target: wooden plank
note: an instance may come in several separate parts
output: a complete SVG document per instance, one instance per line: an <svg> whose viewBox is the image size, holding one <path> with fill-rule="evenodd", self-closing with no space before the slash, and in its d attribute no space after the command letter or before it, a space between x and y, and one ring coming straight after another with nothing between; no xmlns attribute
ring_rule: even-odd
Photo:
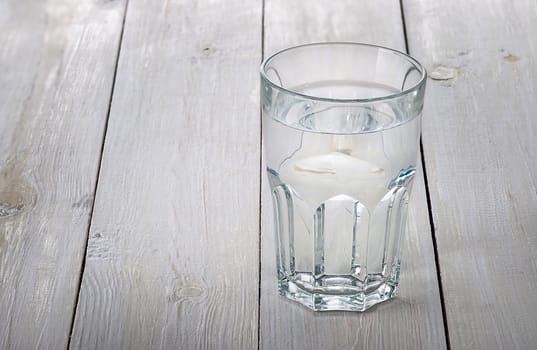
<svg viewBox="0 0 537 350"><path fill-rule="evenodd" d="M456 0L449 3L405 0L404 7L408 29L410 51L423 61L429 68L430 77L423 135L426 165L430 188L451 345L453 349L534 349L537 345L537 234L537 194L536 190L537 168L537 140L537 99L537 46L534 41L537 18L537 3L532 0L511 1L503 0L481 2Z"/></svg>
<svg viewBox="0 0 537 350"><path fill-rule="evenodd" d="M446 345L432 243L422 173L418 171L410 206L409 228L404 247L400 297L382 304L365 313L340 313L336 312L317 314L289 301L278 295L276 283L275 253L270 195L265 175L263 177L262 222L262 274L260 322L260 348L265 349L444 349ZM404 51L404 38L399 5L398 1L359 2L348 0L332 1L329 7L321 0L305 2L289 2L282 0L266 0L265 21L265 53L269 54L288 46L317 41L348 41L369 42L394 47Z"/></svg>
<svg viewBox="0 0 537 350"><path fill-rule="evenodd" d="M131 0L129 4L105 149L72 343L71 348L113 349L251 349L257 346L259 217L259 179L260 139L258 68L261 57L261 1L239 1Z"/></svg>
<svg viewBox="0 0 537 350"><path fill-rule="evenodd" d="M124 2L62 1L7 0L0 3L0 103L0 349L61 349L67 346L77 293L95 187L124 11Z"/></svg>

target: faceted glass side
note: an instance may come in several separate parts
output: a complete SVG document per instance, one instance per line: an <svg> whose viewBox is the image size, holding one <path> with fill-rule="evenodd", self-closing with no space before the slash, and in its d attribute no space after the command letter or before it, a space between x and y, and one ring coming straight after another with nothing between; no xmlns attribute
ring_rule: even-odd
<svg viewBox="0 0 537 350"><path fill-rule="evenodd" d="M363 311L375 304L388 299L396 295L401 261L401 244L404 238L409 194L413 176L405 172L405 180L392 182L392 186L371 213L358 199L345 195L337 195L323 202L316 208L307 213L303 199L290 186L283 184L275 186L273 190L274 215L276 231L278 274L280 293L314 310L350 310Z"/></svg>

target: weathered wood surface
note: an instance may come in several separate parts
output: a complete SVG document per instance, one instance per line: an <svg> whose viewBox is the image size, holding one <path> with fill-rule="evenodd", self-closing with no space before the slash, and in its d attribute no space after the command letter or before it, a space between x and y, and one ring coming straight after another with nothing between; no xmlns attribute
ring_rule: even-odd
<svg viewBox="0 0 537 350"><path fill-rule="evenodd" d="M535 40L537 17L537 4L534 0L508 1L461 1L440 2L405 0L404 7L410 52L427 64L430 73L424 122L423 140L445 299L449 332L452 349L537 349L537 151L537 46Z"/></svg>
<svg viewBox="0 0 537 350"><path fill-rule="evenodd" d="M117 76L99 182L71 348L110 349L252 349L257 347L259 242L260 135L258 73L261 56L261 1L241 1L129 0Z"/></svg>
<svg viewBox="0 0 537 350"><path fill-rule="evenodd" d="M259 243L259 190L260 130L257 70L262 56L262 1L130 0L126 11L126 1L8 0L0 3L0 278L0 349L66 349L75 306L77 311L70 345L71 349L256 349L439 349L446 349L438 284L422 174L416 179L403 261L400 296L365 313L314 313L277 295L271 209L266 182L262 187L262 235ZM424 118L423 139L451 349L534 349L537 343L537 158L535 154L537 127L537 46L534 42L537 5L534 1L443 2L403 0L409 52L425 63L430 73ZM345 0L296 2L265 0L264 53L269 54L288 46L315 41L363 41L404 49L404 32L398 0L358 1ZM101 168L100 160L125 10L127 15ZM95 206L93 200L99 167L100 173ZM77 307L76 303L82 268L84 272ZM87 232L90 238L83 267ZM258 274L260 243L262 271Z"/></svg>
<svg viewBox="0 0 537 350"><path fill-rule="evenodd" d="M124 1L109 2L88 0L68 1L7 0L0 3L0 299L0 349L61 349L67 346L77 293L95 187L124 11Z"/></svg>
<svg viewBox="0 0 537 350"><path fill-rule="evenodd" d="M279 296L277 292L274 239L270 195L266 178L263 173L262 230L262 273L260 317L260 349L445 349L446 345L428 214L422 174L419 170L410 207L409 230L404 248L400 296L393 300L382 304L363 314L334 312L330 313L314 313ZM347 0L332 1L328 7L326 1L291 2L280 0L265 0L265 54L269 55L282 48L303 43L321 41L349 41L368 42L405 49L403 30L399 2L393 1L358 2Z"/></svg>

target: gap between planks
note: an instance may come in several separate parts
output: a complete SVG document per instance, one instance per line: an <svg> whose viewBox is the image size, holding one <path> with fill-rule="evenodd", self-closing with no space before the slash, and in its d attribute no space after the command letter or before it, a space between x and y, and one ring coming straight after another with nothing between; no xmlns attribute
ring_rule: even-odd
<svg viewBox="0 0 537 350"><path fill-rule="evenodd" d="M439 294L442 313L442 317L446 342L446 346L447 350L451 349L449 334L447 315L444 296L438 250L435 229L430 193L429 189L429 185L426 167L426 162L424 154L424 148L421 136L420 137L420 152L423 175L429 222L430 226L436 271L439 290ZM405 49L407 54L410 54L404 8L403 0L399 0L400 10L403 30Z"/></svg>
<svg viewBox="0 0 537 350"><path fill-rule="evenodd" d="M123 15L120 36L118 44L111 89L109 101L103 134L98 167L97 170L95 186L93 191L94 195L88 220L88 225L83 258L79 275L76 298L75 300L70 327L68 341L66 349L70 349L76 315L78 308L79 299L80 295L82 280L85 269L89 236L92 224L92 220L95 206L100 175L108 127L111 109L114 93L120 55L128 7L129 0L126 0Z"/></svg>
<svg viewBox="0 0 537 350"><path fill-rule="evenodd" d="M261 335L261 309L262 265L262 191L263 184L262 177L264 169L263 168L263 124L261 100L259 100L259 116L260 120L259 139L259 149L260 153L259 170L259 222L258 231L259 229L258 238L259 236L258 245L258 297L257 314L258 318L257 323L257 349L260 350L261 343L260 339ZM260 46L261 54L261 60L260 64L262 63L265 57L264 58L265 16L265 0L261 0L261 42Z"/></svg>

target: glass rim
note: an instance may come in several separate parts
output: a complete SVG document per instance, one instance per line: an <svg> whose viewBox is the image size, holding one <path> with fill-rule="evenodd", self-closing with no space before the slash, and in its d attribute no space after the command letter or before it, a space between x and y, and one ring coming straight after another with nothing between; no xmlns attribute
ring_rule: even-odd
<svg viewBox="0 0 537 350"><path fill-rule="evenodd" d="M335 41L337 42L317 42L298 45L287 48L276 52L263 60L260 66L260 74L263 80L267 82L272 87L284 93L305 99L325 102L340 103L368 103L395 99L406 95L420 88L425 82L427 78L427 72L424 66L417 60L408 54L396 49L391 48L379 45L355 42ZM420 71L421 76L417 83L409 87L398 92L371 98L334 98L315 96L298 92L284 87L275 83L267 76L265 68L270 61L276 57L289 51L301 48L313 46L329 46L332 45L337 45L358 46L381 49L393 53L410 62Z"/></svg>

